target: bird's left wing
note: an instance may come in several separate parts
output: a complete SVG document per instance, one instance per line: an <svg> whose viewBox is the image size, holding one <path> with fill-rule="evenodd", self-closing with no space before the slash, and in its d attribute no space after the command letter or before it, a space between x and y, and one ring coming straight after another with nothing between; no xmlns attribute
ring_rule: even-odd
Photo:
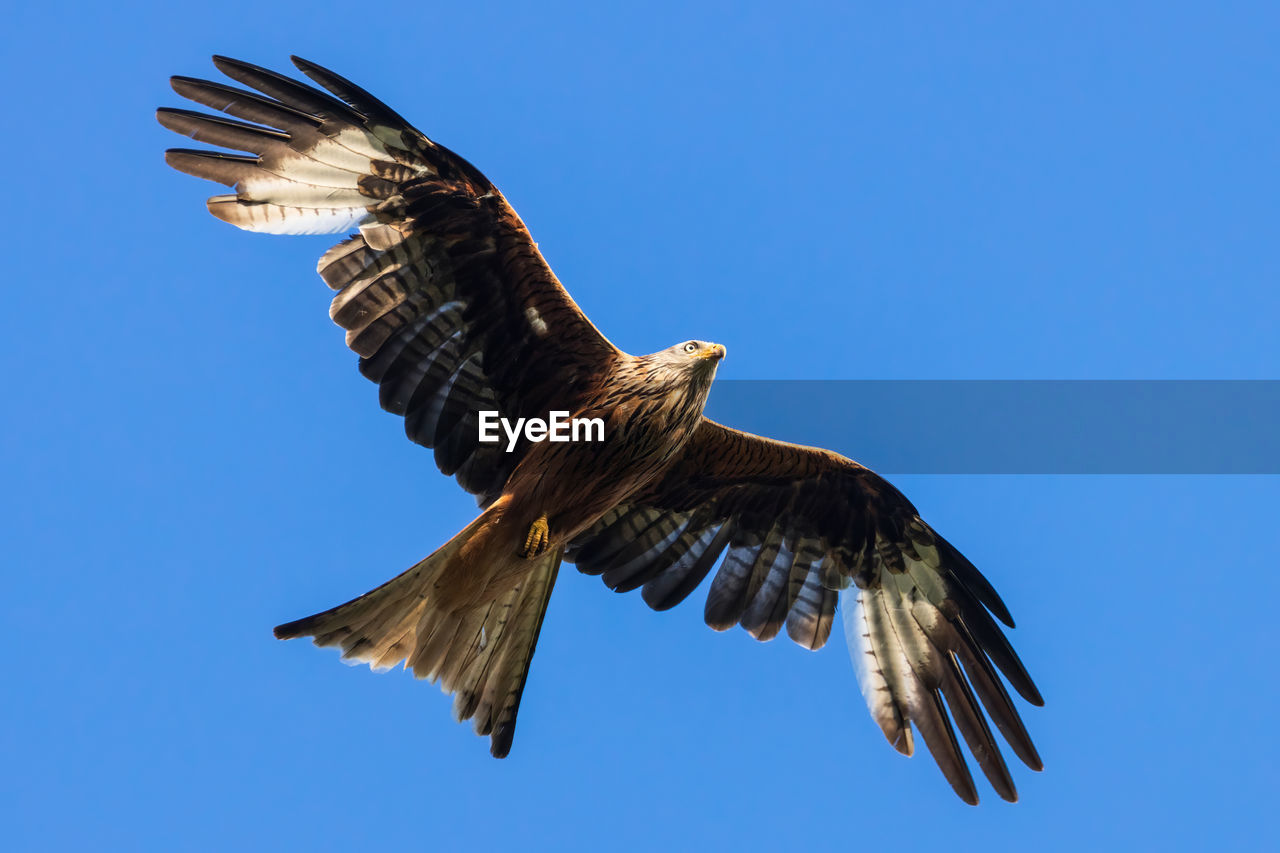
<svg viewBox="0 0 1280 853"><path fill-rule="evenodd" d="M551 409L574 411L621 353L590 323L549 268L519 217L492 183L466 160L430 139L373 96L331 71L295 57L295 65L324 90L245 62L215 56L215 66L248 89L186 77L171 78L176 93L231 117L174 109L159 109L158 120L170 130L231 151L171 149L165 159L178 170L232 186L235 193L210 197L207 207L214 216L246 230L278 234L356 233L323 254L318 273L336 293L329 313L347 332L347 343L360 357L360 372L379 384L382 407L404 417L408 438L434 450L438 466L486 504L494 500L529 445L523 438L512 453L501 444L479 442L478 413L488 409L510 419L546 416Z"/></svg>
<svg viewBox="0 0 1280 853"><path fill-rule="evenodd" d="M573 543L567 555L584 573L599 574L616 591L643 588L643 599L657 610L683 601L725 555L707 596L704 619L718 631L740 624L758 640L772 639L785 626L793 640L813 650L822 646L830 634L840 590L846 589L846 629L864 695L877 723L896 750L911 755L913 722L957 794L974 804L978 796L952 726L952 719L999 796L1014 801L1016 789L983 714L983 707L1019 757L1033 769L1041 769L1040 760L998 672L1029 702L1042 705L1040 694L992 615L1012 627L1012 618L993 588L971 563L920 519L914 507L896 488L866 468L829 451L765 439L704 420L682 454L654 487L613 511Z"/></svg>

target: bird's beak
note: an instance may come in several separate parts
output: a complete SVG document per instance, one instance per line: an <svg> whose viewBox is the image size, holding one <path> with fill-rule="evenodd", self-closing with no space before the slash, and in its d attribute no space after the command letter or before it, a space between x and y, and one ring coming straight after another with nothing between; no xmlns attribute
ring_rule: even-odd
<svg viewBox="0 0 1280 853"><path fill-rule="evenodd" d="M718 361L725 357L727 351L724 345L716 344L705 351L700 357L704 359L710 359Z"/></svg>

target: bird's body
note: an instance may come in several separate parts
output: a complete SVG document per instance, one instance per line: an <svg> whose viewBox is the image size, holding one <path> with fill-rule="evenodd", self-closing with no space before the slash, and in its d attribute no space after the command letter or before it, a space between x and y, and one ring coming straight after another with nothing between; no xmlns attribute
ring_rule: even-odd
<svg viewBox="0 0 1280 853"><path fill-rule="evenodd" d="M622 358L595 395L574 416L603 420L603 442L540 442L532 445L525 459L515 468L504 492L521 509L520 518L548 515L553 542L568 543L598 521L604 514L661 477L700 423L719 357L715 345L692 341L712 356L657 353L651 356Z"/></svg>
<svg viewBox="0 0 1280 853"><path fill-rule="evenodd" d="M536 442L512 473L500 497L484 513L485 522L463 546L459 556L437 583L441 598L452 609L463 609L491 599L537 567L533 561L510 559L522 555L530 527L539 519L546 519L547 531L539 550L561 549L601 520L604 515L661 478L699 425L714 373L725 348L702 342L688 342L682 346L697 345L698 356L666 351L649 356L620 358L596 396L591 397L574 416L603 421L603 442Z"/></svg>
<svg viewBox="0 0 1280 853"><path fill-rule="evenodd" d="M400 663L455 695L454 713L491 737L494 756L506 756L546 605L564 559L618 591L641 589L645 603L662 610L680 603L714 570L703 617L717 631L740 625L758 640L770 640L782 631L809 650L826 644L839 601L860 682L872 716L894 748L911 755L917 729L957 794L972 804L978 798L952 720L999 795L1013 801L1017 794L986 717L1027 765L1039 770L1040 760L1000 676L1035 705L1041 697L995 620L1013 626L1007 608L981 573L926 523L902 493L860 464L828 451L765 439L716 424L702 415L723 346L693 340L639 358L616 349L583 315L543 259L523 223L497 189L467 161L423 135L377 99L330 71L296 58L294 63L325 91L243 62L215 57L218 68L250 90L180 76L172 79L177 93L233 118L169 109L157 113L164 126L203 142L246 153L177 149L166 154L173 167L235 188L208 201L210 213L245 230L282 234L354 232L323 255L317 271L336 293L330 311L387 411L404 417L407 436L434 451L438 467L479 499L481 514L436 551L394 579L344 605L276 628L279 638L306 637L380 669ZM521 421L558 412L603 424L600 441L487 441L480 426L485 412Z"/></svg>

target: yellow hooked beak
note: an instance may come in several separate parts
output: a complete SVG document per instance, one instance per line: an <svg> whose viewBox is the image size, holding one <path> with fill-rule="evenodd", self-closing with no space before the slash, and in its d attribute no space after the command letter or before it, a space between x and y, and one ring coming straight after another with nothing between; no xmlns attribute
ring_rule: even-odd
<svg viewBox="0 0 1280 853"><path fill-rule="evenodd" d="M712 359L718 361L724 358L727 352L726 348L720 344L715 344L705 349L698 357L704 359Z"/></svg>

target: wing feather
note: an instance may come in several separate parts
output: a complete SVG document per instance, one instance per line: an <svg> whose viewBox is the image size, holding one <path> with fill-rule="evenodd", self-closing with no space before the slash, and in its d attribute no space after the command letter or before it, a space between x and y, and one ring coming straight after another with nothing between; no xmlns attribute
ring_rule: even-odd
<svg viewBox="0 0 1280 853"><path fill-rule="evenodd" d="M644 584L642 592L643 600L655 610L666 610L678 604L693 592L718 561L728 543L731 532L731 522L721 522L697 533L686 533L682 540L691 540L680 549L680 553L672 555L672 563Z"/></svg>
<svg viewBox="0 0 1280 853"><path fill-rule="evenodd" d="M808 649L815 650L825 645L832 628L839 592L825 588L822 584L822 563L825 558L816 541L805 539L802 554L806 557L813 557L805 564L798 557L796 566L805 566L803 579L794 596L786 622L787 631L792 640ZM795 574L793 570L793 586Z"/></svg>
<svg viewBox="0 0 1280 853"><path fill-rule="evenodd" d="M757 553L748 588L749 602L740 619L740 623L746 631L758 640L767 641L776 636L784 624L787 607L787 588L793 556L780 529L774 527Z"/></svg>
<svg viewBox="0 0 1280 853"><path fill-rule="evenodd" d="M704 612L704 622L714 630L725 631L738 624L748 601L747 592L755 560L755 550L736 539L731 544L724 562L719 571L715 576L709 589Z"/></svg>

